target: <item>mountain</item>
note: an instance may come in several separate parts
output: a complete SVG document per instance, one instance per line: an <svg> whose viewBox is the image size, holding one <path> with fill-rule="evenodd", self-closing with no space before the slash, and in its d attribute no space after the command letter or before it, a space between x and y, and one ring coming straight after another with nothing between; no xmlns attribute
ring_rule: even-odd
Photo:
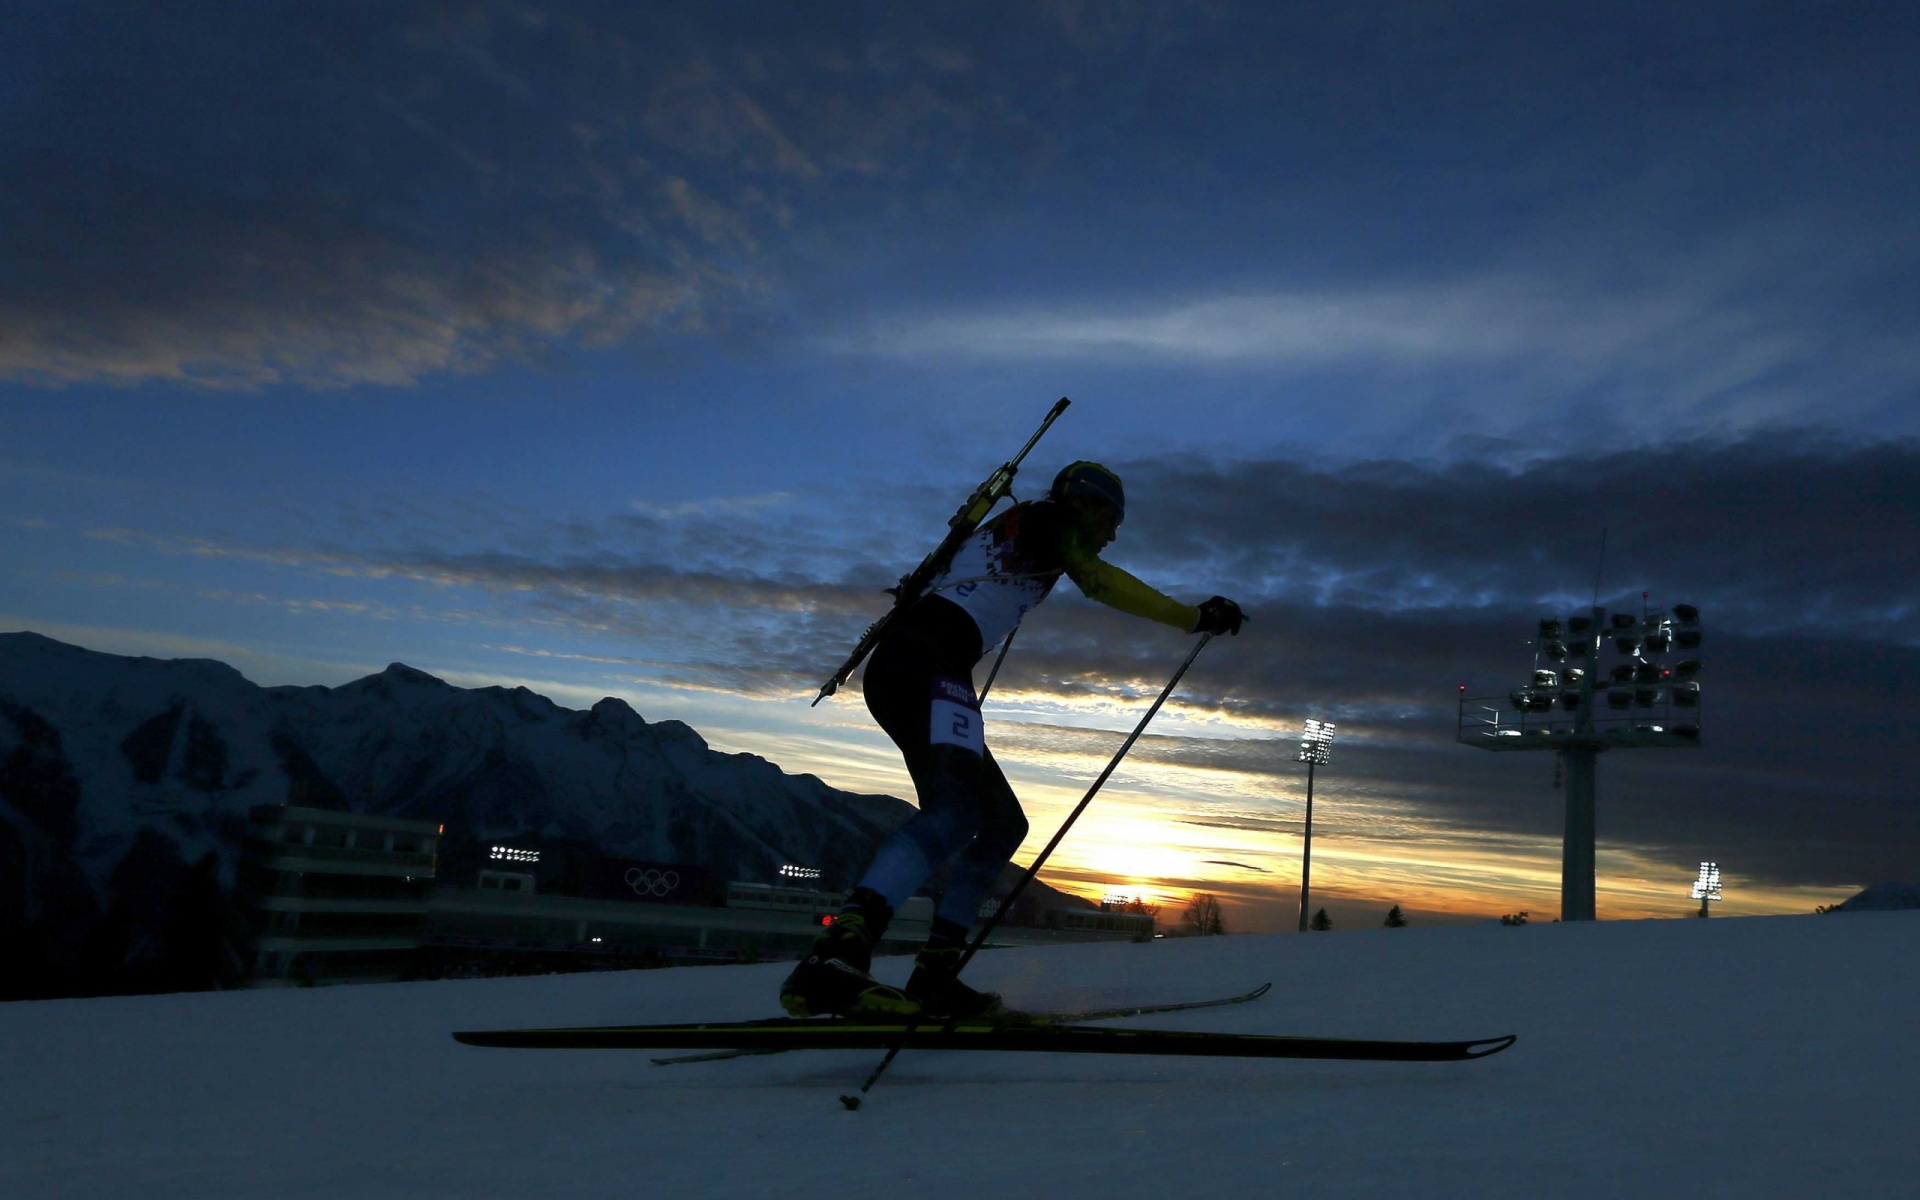
<svg viewBox="0 0 1920 1200"><path fill-rule="evenodd" d="M752 755L716 753L693 729L677 721L648 722L621 700L607 697L587 711L567 710L525 688L459 688L403 664L338 687L260 687L217 660L135 658L98 653L31 633L0 634L0 944L16 947L0 997L204 986L222 951L204 943L210 914L229 906L249 807L286 801L443 822L442 876L468 874L491 842L539 840L583 846L617 857L702 864L719 877L770 881L784 862L818 867L828 888L847 886L880 840L913 812L898 798L845 792Z"/></svg>
<svg viewBox="0 0 1920 1200"><path fill-rule="evenodd" d="M1860 911L1884 911L1920 909L1920 885L1890 881L1872 885L1836 906L1833 911L1853 912Z"/></svg>

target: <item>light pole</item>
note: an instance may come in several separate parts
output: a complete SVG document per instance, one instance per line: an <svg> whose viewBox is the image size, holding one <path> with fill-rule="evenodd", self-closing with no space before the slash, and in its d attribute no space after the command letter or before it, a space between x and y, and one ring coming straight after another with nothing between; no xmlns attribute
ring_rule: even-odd
<svg viewBox="0 0 1920 1200"><path fill-rule="evenodd" d="M1300 932L1307 932L1309 919L1309 889L1314 770L1317 765L1326 765L1330 760L1330 747L1334 737L1335 723L1307 719L1305 723L1299 750L1295 760L1308 765L1308 776L1301 879L1301 895L1298 926Z"/></svg>
<svg viewBox="0 0 1920 1200"><path fill-rule="evenodd" d="M1720 901L1722 897L1721 877L1717 862L1701 862L1700 873L1692 888L1691 897L1700 901L1699 918L1709 917L1709 903Z"/></svg>
<svg viewBox="0 0 1920 1200"><path fill-rule="evenodd" d="M1676 604L1670 614L1649 609L1643 592L1641 613L1608 612L1596 603L1587 615L1540 620L1531 681L1501 697L1469 699L1461 686L1456 735L1460 743L1493 751L1554 750L1561 758L1565 800L1561 920L1595 920L1595 765L1604 750L1658 747L1698 748L1701 744L1699 659L1693 656L1703 640L1697 608ZM1601 644L1610 641L1616 654L1603 686L1600 671ZM1666 657L1672 651L1685 656L1667 666ZM1596 712L1596 701L1605 702L1607 714ZM1502 712L1502 698L1514 711Z"/></svg>

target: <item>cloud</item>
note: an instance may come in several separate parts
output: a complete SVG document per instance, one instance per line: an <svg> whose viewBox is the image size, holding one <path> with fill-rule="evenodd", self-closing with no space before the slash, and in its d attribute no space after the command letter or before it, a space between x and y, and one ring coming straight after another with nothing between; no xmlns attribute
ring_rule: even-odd
<svg viewBox="0 0 1920 1200"><path fill-rule="evenodd" d="M781 492L750 496L725 496L668 505L660 505L636 500L629 503L633 511L660 521L673 521L691 517L700 517L721 514L748 514L755 510L789 504L794 500L793 494Z"/></svg>
<svg viewBox="0 0 1920 1200"><path fill-rule="evenodd" d="M0 378L42 384L170 380L206 387L390 385L615 347L657 350L800 330L891 355L985 362L1121 360L1238 366L1433 368L1521 374L1514 387L1628 385L1715 419L1750 419L1804 403L1795 373L1815 373L1833 403L1887 417L1913 379L1911 170L1894 145L1909 40L1892 17L1837 20L1710 6L1693 22L1615 13L1578 38L1504 8L1307 15L1230 5L1018 6L983 22L972 5L861 6L826 21L817 5L779 6L748 19L724 8L401 3L291 11L185 2L154 12L77 0L11 19L7 117L0 125ZM918 315L847 338L870 308Z"/></svg>
<svg viewBox="0 0 1920 1200"><path fill-rule="evenodd" d="M1920 441L1852 442L1814 433L1788 431L1733 440L1705 439L1603 454L1535 459L1512 469L1471 461L1439 465L1378 461L1322 468L1286 459L1225 463L1167 458L1125 466L1130 492L1140 495L1114 553L1204 587L1228 584L1247 594L1320 606L1470 612L1498 605L1570 607L1592 595L1603 529L1608 531L1601 599L1652 587L1663 604L1686 599L1762 630L1843 628L1907 641L1907 619L1920 605L1920 524Z"/></svg>
<svg viewBox="0 0 1920 1200"><path fill-rule="evenodd" d="M1769 885L1837 887L1902 875L1920 844L1920 798L1911 790L1908 681L1920 675L1912 618L1920 602L1920 444L1859 443L1783 434L1505 466L1380 462L1323 468L1280 460L1217 464L1183 457L1121 464L1135 502L1110 558L1176 595L1233 594L1253 615L1242 635L1209 644L1128 766L1196 825L1284 834L1294 817L1271 806L1297 783L1294 733L1307 715L1338 720L1341 734L1326 784L1372 840L1508 837L1533 844L1559 837L1551 755L1479 755L1455 742L1457 687L1500 696L1533 666L1533 619L1582 611L1591 600L1599 524L1610 526L1602 604L1637 612L1641 593L1700 604L1706 624L1702 750L1610 753L1601 761L1602 842L1680 866L1714 857ZM883 607L881 562L847 576L848 549L892 518L857 496L834 498L839 521L819 521L811 505L711 504L549 524L468 506L457 541L512 527L513 550L433 545L432 527L411 521L408 545L382 545L392 527L357 523L351 544L263 544L96 530L120 545L330 579L326 601L368 617L420 611L413 590L455 597L474 622L554 631L564 643L491 636L506 649L604 665L617 679L758 697L807 697ZM1028 618L988 711L997 745L1070 781L1091 778L1191 645L1185 635L1090 604L1067 585ZM917 550L888 524L898 570ZM232 583L233 598L271 597L277 589Z"/></svg>
<svg viewBox="0 0 1920 1200"><path fill-rule="evenodd" d="M642 345L757 326L781 269L767 242L799 228L827 185L849 178L883 204L958 168L926 149L969 144L948 134L957 121L981 139L1003 124L946 96L966 65L915 22L899 22L900 50L886 71L844 69L862 58L863 36L780 19L749 33L720 18L655 10L415 3L293 12L186 3L152 15L82 2L9 25L16 53L0 156L0 379L39 384L165 380L224 389L408 384L429 375L549 359L574 349Z"/></svg>
<svg viewBox="0 0 1920 1200"><path fill-rule="evenodd" d="M1073 360L1116 355L1181 362L1267 366L1289 363L1309 365L1382 358L1425 363L1509 357L1523 349L1542 349L1542 333L1564 322L1564 314L1544 315L1513 286L1470 283L1454 287L1383 288L1320 293L1235 295L1111 309L1035 309L1008 311L1001 305L976 312L931 315L882 328L848 346L901 357L933 356L996 359Z"/></svg>
<svg viewBox="0 0 1920 1200"><path fill-rule="evenodd" d="M1457 272L1421 261L1363 276L1296 282L1280 267L1232 272L1205 286L1108 289L1083 296L1048 288L1043 302L997 297L977 307L893 314L824 343L838 353L959 367L1187 372L1196 369L1262 379L1335 380L1347 427L1391 421L1425 436L1451 422L1509 435L1545 430L1558 448L1597 438L1611 444L1710 428L1742 431L1786 423L1884 421L1920 384L1910 311L1884 303L1888 263L1912 262L1920 239L1912 229L1878 225L1842 231L1802 213L1775 214L1692 240L1621 278L1619 249L1647 236L1617 223L1600 247L1572 247L1552 237L1516 239ZM1569 436L1567 424L1596 425L1586 439Z"/></svg>

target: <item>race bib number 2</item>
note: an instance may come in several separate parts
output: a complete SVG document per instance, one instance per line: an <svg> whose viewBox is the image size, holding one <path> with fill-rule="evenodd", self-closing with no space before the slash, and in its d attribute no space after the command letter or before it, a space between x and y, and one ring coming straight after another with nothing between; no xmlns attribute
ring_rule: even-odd
<svg viewBox="0 0 1920 1200"><path fill-rule="evenodd" d="M984 732L981 714L970 686L949 678L935 678L933 684L929 740L932 745L951 745L979 755L984 752Z"/></svg>

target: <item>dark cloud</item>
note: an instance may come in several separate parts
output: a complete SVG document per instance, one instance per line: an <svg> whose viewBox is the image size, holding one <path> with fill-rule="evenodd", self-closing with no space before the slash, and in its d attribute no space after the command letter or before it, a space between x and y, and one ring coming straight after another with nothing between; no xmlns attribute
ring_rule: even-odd
<svg viewBox="0 0 1920 1200"><path fill-rule="evenodd" d="M1181 686L1180 704L1294 728L1309 714L1341 721L1340 786L1407 803L1437 826L1554 838L1561 818L1550 756L1481 755L1454 742L1457 688L1499 695L1531 669L1534 617L1583 611L1590 599L1601 525L1610 529L1602 604L1638 611L1642 589L1661 605L1690 600L1706 613L1704 749L1613 753L1602 759L1602 836L1684 864L1704 856L1737 859L1749 879L1824 886L1910 874L1920 859L1920 800L1907 737L1920 658L1910 627L1920 604L1920 443L1851 444L1785 434L1518 465L1373 463L1319 470L1297 462L1135 464L1126 471L1135 503L1112 559L1191 599L1216 588L1245 600L1255 618L1242 635L1213 645ZM1179 636L1080 600L1064 583L1061 596L1032 616L998 686L1059 696L1150 696L1171 672L1186 644ZM741 615L733 644L712 643L714 662L746 658L774 687L809 688L877 606L869 589L647 578L660 596L701 594ZM1146 737L1135 752L1144 761L1296 780L1293 738L1285 733L1269 741ZM1023 726L1013 739L1105 758L1112 734ZM604 577L608 593L640 586L624 574ZM1244 812L1226 818L1245 827L1265 818ZM601 577L566 570L569 586Z"/></svg>
<svg viewBox="0 0 1920 1200"><path fill-rule="evenodd" d="M31 381L182 379L209 385L408 383L428 373L545 357L560 347L622 345L674 333L709 334L761 320L779 269L767 240L792 235L830 184L837 202L866 207L995 170L968 158L987 143L1035 141L1017 120L962 103L951 94L969 59L915 22L858 31L783 10L711 15L618 5L403 4L134 6L80 2L15 16L6 23L13 72L0 132L0 377Z"/></svg>
<svg viewBox="0 0 1920 1200"><path fill-rule="evenodd" d="M1480 754L1455 742L1458 689L1498 697L1527 677L1535 617L1582 611L1590 600L1601 523L1611 528L1603 605L1638 611L1643 588L1660 604L1697 602L1706 626L1702 749L1610 752L1600 760L1601 838L1679 866L1714 857L1767 884L1829 887L1911 875L1920 859L1920 791L1910 759L1920 653L1910 630L1920 599L1920 445L1846 444L1783 435L1515 465L1374 463L1324 469L1285 460L1217 466L1185 460L1128 464L1131 514L1109 558L1188 600L1218 590L1243 600L1253 617L1240 637L1215 639L1184 679L1174 704L1189 715L1226 714L1258 737L1143 737L1133 761L1240 777L1181 820L1291 832L1299 780L1294 732L1308 715L1340 723L1328 786L1364 808L1371 838L1401 836L1377 824L1390 809L1421 839L1466 834L1557 840L1562 815L1551 756ZM920 551L879 501L841 504L841 523L821 523L808 507L733 505L521 527L513 549L353 546L259 549L175 537L147 543L171 553L246 559L268 567L489 594L494 613L592 637L652 682L807 697L887 602L877 589ZM1029 618L996 686L999 694L1114 701L1142 710L1192 644L1185 636L1086 602L1068 585ZM1011 752L1104 761L1117 745L1114 732L1000 720L993 736ZM844 570L871 524L899 557ZM1251 778L1276 806L1241 804ZM1330 802L1330 830L1347 818Z"/></svg>
<svg viewBox="0 0 1920 1200"><path fill-rule="evenodd" d="M1111 556L1150 578L1174 578L1248 599L1254 620L1243 635L1214 645L1182 686L1191 705L1287 723L1323 715L1342 721L1341 785L1408 798L1445 826L1557 835L1559 812L1550 756L1478 755L1452 742L1457 684L1485 696L1524 681L1536 615L1582 612L1591 599L1601 523L1611 528L1601 604L1637 612L1643 588L1662 606L1685 599L1705 611L1705 749L1606 754L1601 760L1601 835L1685 863L1701 856L1739 857L1748 876L1813 886L1910 875L1920 862L1920 801L1907 772L1920 652L1910 632L1920 590L1920 444L1853 444L1773 435L1731 444L1694 444L1508 468L1377 463L1321 471L1298 463L1149 463L1126 472L1137 506ZM1004 681L1067 693L1168 670L1174 653L1121 616L1070 601L1038 612ZM1284 739L1141 748L1180 765L1290 776L1293 745Z"/></svg>
<svg viewBox="0 0 1920 1200"><path fill-rule="evenodd" d="M1592 599L1604 530L1607 560L1599 581L1602 602L1655 590L1657 602L1691 601L1750 628L1828 630L1898 637L1920 598L1920 441L1846 442L1821 434L1788 431L1740 439L1684 441L1597 456L1544 458L1504 467L1473 459L1445 467L1383 460L1323 469L1301 461L1149 462L1128 469L1129 488L1143 499L1130 516L1119 552L1177 572L1199 587L1209 576L1264 600L1372 611L1470 612L1520 604L1558 611Z"/></svg>
<svg viewBox="0 0 1920 1200"><path fill-rule="evenodd" d="M1914 17L1899 7L1764 9L1736 3L1551 15L1523 3L1301 10L1263 4L1009 5L986 19L970 4L697 6L470 3L133 6L77 1L8 10L0 34L13 52L0 108L0 378L41 381L178 379L219 386L387 384L600 348L802 327L858 330L870 310L1031 297L1154 295L1176 304L1269 290L1374 316L1329 333L1375 358L1409 338L1444 349L1523 341L1578 368L1551 376L1560 392L1683 388L1732 400L1699 410L1731 419L1764 415L1813 363L1847 359L1835 403L1886 418L1890 385L1911 378L1914 169L1896 115L1914 109Z"/></svg>
<svg viewBox="0 0 1920 1200"><path fill-rule="evenodd" d="M1910 875L1920 861L1920 785L1909 762L1914 672L1920 663L1910 624L1920 605L1920 446L1907 442L1853 445L1785 435L1517 465L1374 463L1320 470L1299 462L1134 464L1126 473L1135 503L1111 558L1192 597L1217 588L1247 602L1254 619L1242 635L1211 647L1181 686L1185 704L1294 727L1307 715L1340 721L1339 786L1408 801L1440 825L1556 837L1561 817L1550 756L1479 755L1454 743L1456 686L1498 696L1530 670L1534 617L1582 612L1591 599L1601 525L1611 528L1602 604L1637 611L1643 589L1661 606L1686 599L1706 613L1704 750L1615 752L1601 759L1601 835L1683 864L1718 854L1767 882L1826 886ZM1131 620L1067 595L1031 617L1001 686L1068 695L1154 688L1178 660L1178 645ZM1137 755L1186 767L1292 777L1292 742L1143 740Z"/></svg>

